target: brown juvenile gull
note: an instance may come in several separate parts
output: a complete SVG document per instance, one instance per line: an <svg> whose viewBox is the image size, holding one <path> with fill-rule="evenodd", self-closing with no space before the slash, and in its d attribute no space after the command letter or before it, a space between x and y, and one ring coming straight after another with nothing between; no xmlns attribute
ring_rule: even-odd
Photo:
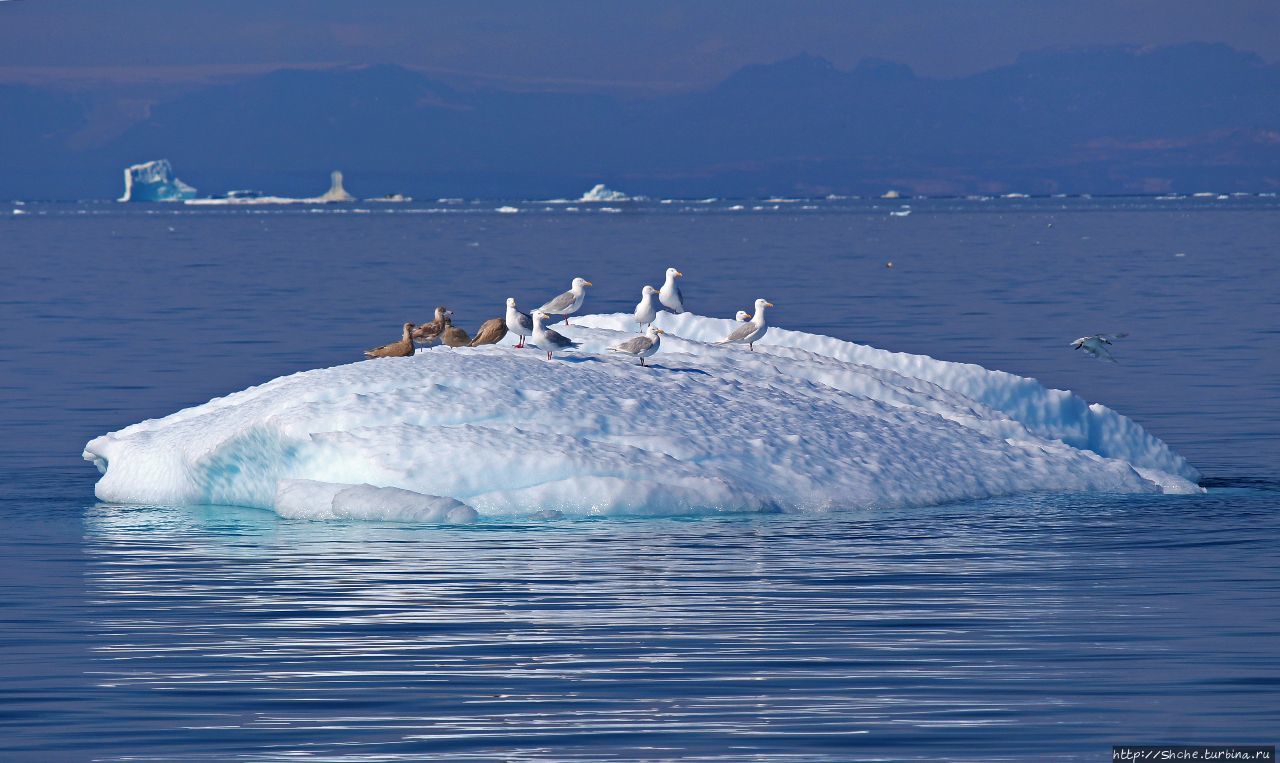
<svg viewBox="0 0 1280 763"><path fill-rule="evenodd" d="M611 348L610 351L640 358L640 366L645 366L645 359L658 351L663 330L650 325L645 335L631 338Z"/></svg>
<svg viewBox="0 0 1280 763"><path fill-rule="evenodd" d="M752 319L735 328L728 337L715 343L719 344L734 343L747 343L750 350L754 350L753 344L765 334L768 328L765 322L765 308L775 306L765 299L756 299L755 304L755 313Z"/></svg>
<svg viewBox="0 0 1280 763"><path fill-rule="evenodd" d="M551 300L537 310L548 315L565 315L565 324L569 326L569 316L579 310L585 298L584 286L593 286L591 282L576 276L571 283L571 289Z"/></svg>
<svg viewBox="0 0 1280 763"><path fill-rule="evenodd" d="M579 343L569 339L553 329L544 328L543 324L549 317L545 312L535 311L532 316L533 322L533 332L531 338L536 346L546 351L548 360L552 359L553 351L577 347Z"/></svg>
<svg viewBox="0 0 1280 763"><path fill-rule="evenodd" d="M452 348L465 347L471 342L470 338L465 331L459 327L454 326L449 318L446 318L446 323L441 335L441 339L444 344Z"/></svg>
<svg viewBox="0 0 1280 763"><path fill-rule="evenodd" d="M405 357L414 355L414 347L411 333L414 328L414 324L406 322L403 326L403 336L399 341L369 350L364 353L367 358L390 357Z"/></svg>
<svg viewBox="0 0 1280 763"><path fill-rule="evenodd" d="M507 324L503 318L494 318L483 323L476 333L469 346L473 347L490 344L495 344L503 339L508 332Z"/></svg>
<svg viewBox="0 0 1280 763"><path fill-rule="evenodd" d="M434 320L418 326L413 335L414 340L428 346L438 341L442 332L447 324L447 320L452 316L452 312L439 305L435 310Z"/></svg>

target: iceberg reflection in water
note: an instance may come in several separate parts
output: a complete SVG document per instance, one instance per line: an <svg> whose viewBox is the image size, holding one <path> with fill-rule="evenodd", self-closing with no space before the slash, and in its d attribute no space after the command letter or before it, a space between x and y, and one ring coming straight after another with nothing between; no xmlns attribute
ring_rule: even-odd
<svg viewBox="0 0 1280 763"><path fill-rule="evenodd" d="M908 751L917 759L987 758L996 753L1093 757L1119 738L1243 738L1277 720L1263 693L1279 675L1267 647L1276 634L1278 571L1255 534L1260 524L1274 526L1274 493L1212 493L1188 496L1039 496L853 515L578 520L423 528L410 524L287 521L257 509L96 506L85 517L92 688L88 700L106 712L98 749L187 758L304 755L347 760L411 760L431 753L459 759L596 760L610 756L663 758L697 755L716 760L827 760Z"/></svg>

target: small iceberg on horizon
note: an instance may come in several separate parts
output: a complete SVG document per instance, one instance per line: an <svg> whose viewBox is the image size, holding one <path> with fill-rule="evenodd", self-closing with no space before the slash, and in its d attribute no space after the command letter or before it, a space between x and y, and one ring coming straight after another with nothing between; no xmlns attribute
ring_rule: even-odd
<svg viewBox="0 0 1280 763"><path fill-rule="evenodd" d="M235 505L268 509L290 517L455 522L539 514L664 516L735 512L828 512L922 506L1031 492L1197 493L1199 474L1183 458L1131 420L1101 405L1005 372L868 347L828 337L772 327L753 351L714 344L736 327L734 320L663 313L654 321L667 334L648 367L608 355L608 349L634 333L634 315L583 315L561 330L582 346L550 362L541 351L514 350L515 336L482 348L427 348L410 357L376 359L298 373L95 438L82 453L102 473L94 492L102 502L172 505Z"/></svg>
<svg viewBox="0 0 1280 763"><path fill-rule="evenodd" d="M596 184L575 201L582 202L611 202L634 201L644 200L645 197L634 197L622 192L611 189L603 184Z"/></svg>
<svg viewBox="0 0 1280 763"><path fill-rule="evenodd" d="M343 172L335 170L330 173L331 184L329 190L319 196L302 198L270 196L258 191L242 190L231 191L220 197L198 198L184 198L184 204L196 206L274 205L287 204L325 204L354 202L358 200L346 191L343 184Z"/></svg>
<svg viewBox="0 0 1280 763"><path fill-rule="evenodd" d="M128 166L124 171L125 192L117 201L122 202L173 202L195 199L198 190L177 178L170 163L166 158Z"/></svg>

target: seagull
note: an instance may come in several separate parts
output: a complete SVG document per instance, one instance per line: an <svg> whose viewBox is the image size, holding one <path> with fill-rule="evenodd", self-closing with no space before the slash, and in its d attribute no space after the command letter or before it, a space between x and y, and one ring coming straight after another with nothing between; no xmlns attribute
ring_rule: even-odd
<svg viewBox="0 0 1280 763"><path fill-rule="evenodd" d="M503 339L508 332L508 328L504 318L494 318L483 323L476 333L469 346L473 347L490 344L495 344Z"/></svg>
<svg viewBox="0 0 1280 763"><path fill-rule="evenodd" d="M740 322L746 322L750 320L752 316L748 312L743 310L739 310L735 315L735 321Z"/></svg>
<svg viewBox="0 0 1280 763"><path fill-rule="evenodd" d="M414 355L414 347L411 334L414 328L414 324L406 322L403 326L403 335L399 341L369 350L364 353L367 358L392 357L405 357Z"/></svg>
<svg viewBox="0 0 1280 763"><path fill-rule="evenodd" d="M540 307L539 311L549 316L554 315L565 315L565 324L569 326L569 316L580 309L585 297L584 287L594 285L590 282L580 277L575 277L572 282L570 291L563 293Z"/></svg>
<svg viewBox="0 0 1280 763"><path fill-rule="evenodd" d="M609 349L612 351L640 358L640 366L645 366L645 359L658 351L661 340L661 335L665 333L663 330L650 325L645 335L629 339Z"/></svg>
<svg viewBox="0 0 1280 763"><path fill-rule="evenodd" d="M634 312L634 316L637 323L642 327L646 324L652 324L660 307L656 303L654 296L659 292L649 285L645 285L642 290L642 294L641 299Z"/></svg>
<svg viewBox="0 0 1280 763"><path fill-rule="evenodd" d="M452 325L451 319L446 318L446 325L444 329L441 333L441 339L444 344L452 348L464 347L469 345L471 339L462 328Z"/></svg>
<svg viewBox="0 0 1280 763"><path fill-rule="evenodd" d="M768 327L765 323L765 308L775 306L764 299L757 299L754 304L755 308L754 318L735 328L727 337L715 344L738 343L748 343L750 351L754 350L753 344L765 335Z"/></svg>
<svg viewBox="0 0 1280 763"><path fill-rule="evenodd" d="M1112 339L1124 338L1128 333L1119 333L1114 335L1091 335L1074 340L1069 346L1074 349L1079 349L1096 358L1113 363L1117 362L1106 347L1112 344Z"/></svg>
<svg viewBox="0 0 1280 763"><path fill-rule="evenodd" d="M448 319L452 317L452 311L448 310L442 306L438 306L435 310L434 320L417 326L413 334L413 339L428 346L438 341L441 333L447 324Z"/></svg>
<svg viewBox="0 0 1280 763"><path fill-rule="evenodd" d="M681 290L676 286L674 278L684 275L674 267L669 267L666 271L665 281L659 292L659 297L662 305L678 315L685 312Z"/></svg>
<svg viewBox="0 0 1280 763"><path fill-rule="evenodd" d="M569 339L553 329L545 328L542 323L551 316L540 310L532 314L533 326L532 340L536 346L546 351L548 360L552 359L554 350L567 349L577 347L579 343Z"/></svg>
<svg viewBox="0 0 1280 763"><path fill-rule="evenodd" d="M519 336L519 343L514 347L522 349L525 345L525 337L532 334L533 322L529 314L519 311L516 307L516 299L509 297L506 301L506 308L505 321L508 331Z"/></svg>

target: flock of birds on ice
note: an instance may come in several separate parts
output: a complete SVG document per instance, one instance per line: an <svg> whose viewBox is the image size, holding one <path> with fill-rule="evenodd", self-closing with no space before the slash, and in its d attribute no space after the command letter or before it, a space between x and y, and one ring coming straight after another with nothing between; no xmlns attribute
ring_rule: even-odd
<svg viewBox="0 0 1280 763"><path fill-rule="evenodd" d="M436 308L433 320L420 324L404 323L402 338L398 341L366 351L366 358L413 356L417 345L428 346L440 343L453 348L496 344L510 332L520 338L515 348L526 348L526 337L535 346L545 351L550 361L556 351L576 348L579 344L544 324L554 316L563 316L568 326L570 316L581 309L591 282L575 276L569 290L550 300L530 314L520 311L514 298L507 297L505 316L484 321L473 338L452 322L452 311L442 306ZM676 314L685 312L683 294L674 281L684 273L671 266L666 271L664 284L659 290L645 284L633 316L643 333L610 348L611 352L639 359L641 365L660 348L663 330L652 325L658 313L664 309ZM739 310L735 317L739 325L717 344L747 344L750 350L766 334L765 309L775 305L762 298L754 302L754 314ZM1074 340L1069 346L1101 360L1117 362L1107 347L1128 334L1121 333L1112 335L1096 334Z"/></svg>
<svg viewBox="0 0 1280 763"><path fill-rule="evenodd" d="M505 317L491 319L482 324L473 338L452 323L452 312L443 306L437 307L433 320L421 324L405 323L401 340L364 352L367 358L412 356L416 345L430 346L439 343L452 347L476 346L499 343L509 332L520 338L515 348L525 348L526 340L545 352L550 360L556 351L571 349L580 344L544 324L554 316L563 316L568 326L570 316L580 310L585 300L587 288L593 283L576 276L569 290L550 300L531 313L520 312L515 298L507 297ZM641 367L660 347L663 330L652 325L658 313L664 309L676 314L685 312L683 295L674 280L684 274L673 267L667 269L664 283L660 290L645 284L633 317L644 333L609 348L612 352L639 359ZM739 310L735 319L741 324L717 344L747 344L750 350L766 332L765 309L775 305L764 299L756 299L754 314Z"/></svg>

